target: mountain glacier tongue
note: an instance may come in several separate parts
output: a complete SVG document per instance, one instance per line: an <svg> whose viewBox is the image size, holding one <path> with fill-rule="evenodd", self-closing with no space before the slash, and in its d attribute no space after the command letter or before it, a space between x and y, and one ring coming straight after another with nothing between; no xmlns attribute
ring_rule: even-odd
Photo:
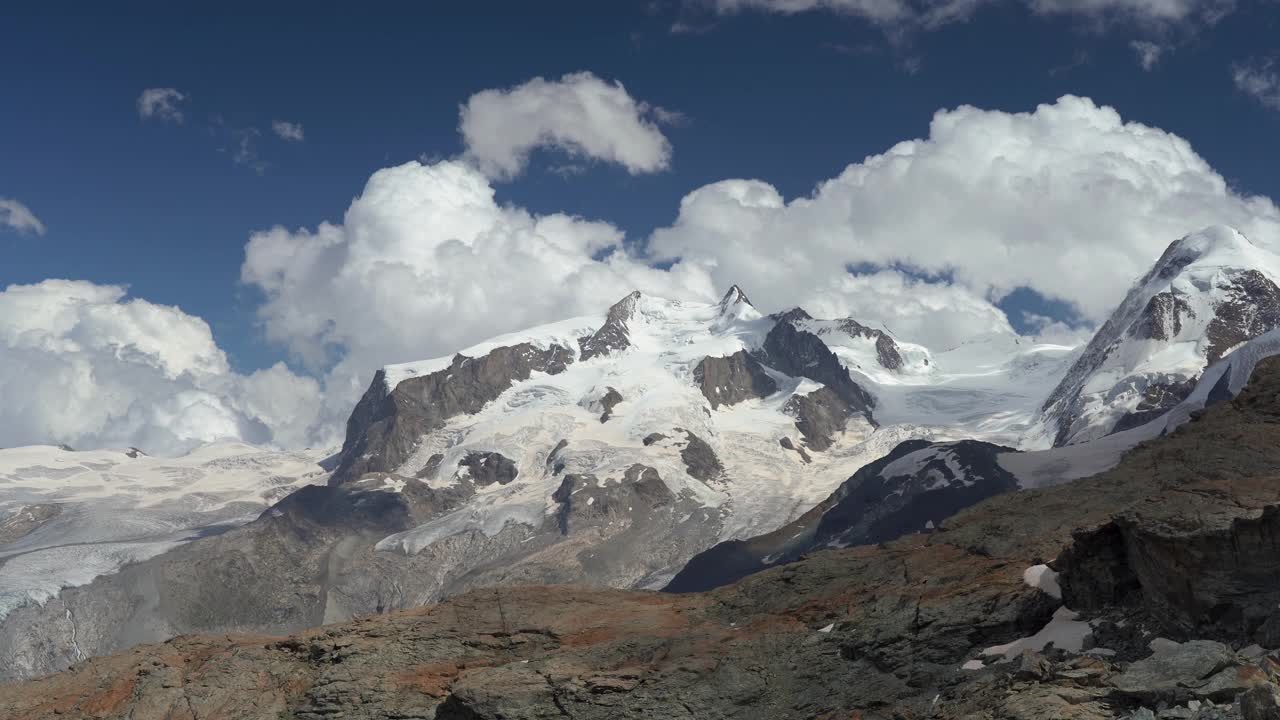
<svg viewBox="0 0 1280 720"><path fill-rule="evenodd" d="M1133 286L1119 307L1105 323L1048 398L1044 407L1045 433L1055 446L1094 439L1112 432L1135 427L1163 414L1187 397L1204 369L1244 342L1280 325L1280 257L1255 245L1233 228L1215 226L1173 242L1150 271Z"/></svg>

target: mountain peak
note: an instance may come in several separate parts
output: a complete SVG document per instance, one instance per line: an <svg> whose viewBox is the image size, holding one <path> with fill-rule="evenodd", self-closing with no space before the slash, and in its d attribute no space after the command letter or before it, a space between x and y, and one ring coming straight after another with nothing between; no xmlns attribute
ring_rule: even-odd
<svg viewBox="0 0 1280 720"><path fill-rule="evenodd" d="M1187 396L1202 371L1238 345L1280 325L1280 256L1254 244L1235 228L1217 224L1173 241L1153 266L1131 289L1111 317L1101 326L1085 350L1045 403L1046 417L1058 445L1092 438L1136 426L1164 412Z"/></svg>
<svg viewBox="0 0 1280 720"><path fill-rule="evenodd" d="M1255 268L1275 264L1277 258L1269 252L1257 246L1236 229L1223 225L1214 225L1194 233L1189 234L1171 243L1153 267L1146 279L1171 279L1190 266Z"/></svg>
<svg viewBox="0 0 1280 720"><path fill-rule="evenodd" d="M738 285L734 284L723 297L719 304L722 309L726 309L737 304L744 304L754 306L746 295Z"/></svg>

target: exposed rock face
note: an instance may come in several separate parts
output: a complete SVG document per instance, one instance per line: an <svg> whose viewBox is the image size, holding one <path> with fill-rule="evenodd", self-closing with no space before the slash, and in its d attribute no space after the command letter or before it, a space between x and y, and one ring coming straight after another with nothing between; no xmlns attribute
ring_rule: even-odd
<svg viewBox="0 0 1280 720"><path fill-rule="evenodd" d="M7 544L25 536L58 515L61 511L61 506L57 504L34 504L28 505L0 520L0 546Z"/></svg>
<svg viewBox="0 0 1280 720"><path fill-rule="evenodd" d="M840 329L852 337L861 337L873 339L875 342L879 364L887 369L894 370L901 369L904 364L904 360L896 343L893 338L883 331L867 327L852 319L843 319L837 322Z"/></svg>
<svg viewBox="0 0 1280 720"><path fill-rule="evenodd" d="M518 469L514 461L496 452L470 452L459 463L459 467L468 469L470 479L478 486L482 487L494 484L507 485L514 481L518 474Z"/></svg>
<svg viewBox="0 0 1280 720"><path fill-rule="evenodd" d="M776 718L1063 718L1098 720L1146 717L1224 718L1263 717L1275 695L1275 663L1265 652L1238 653L1218 644L1251 631L1229 619L1251 617L1248 608L1275 605L1271 547L1247 544L1267 533L1280 501L1274 473L1280 457L1280 360L1259 365L1252 383L1239 398L1207 409L1201 419L1133 451L1112 471L1068 485L996 496L958 513L932 534L906 536L880 545L819 552L708 593L680 595L537 587L475 590L438 605L319 629L288 639L244 636L191 637L77 665L73 671L18 685L0 686L0 703L14 718L73 717L133 718L210 717L258 719L342 717L500 718ZM1123 545L1109 556L1154 565L1150 573L1132 567L1139 586L1098 611L1124 617L1149 643L1203 606L1215 608L1186 644L1155 643L1156 652L1131 664L1063 648L1032 647L1012 662L963 672L984 650L1035 634L1056 614L1057 600L1023 580L1025 568L1056 556L1067 603L1088 599L1074 580L1090 550L1089 534L1110 526ZM616 512L626 502L668 503L640 469L630 478L637 489L584 502L595 482L567 488L570 536L623 519L573 514L604 502ZM1168 591L1204 567L1204 598ZM1238 560L1225 555L1232 538L1245 542ZM656 509L679 518L680 499ZM906 448L896 463L930 448ZM1264 620L1251 637L1265 637Z"/></svg>
<svg viewBox="0 0 1280 720"><path fill-rule="evenodd" d="M796 452L805 463L807 464L811 462L811 458L803 447L798 446L788 437L783 437L779 442L781 447Z"/></svg>
<svg viewBox="0 0 1280 720"><path fill-rule="evenodd" d="M834 437L845 429L850 413L850 408L844 399L833 389L825 386L806 395L795 395L784 406L784 412L796 418L796 428L803 436L808 447L817 451L827 451L834 442Z"/></svg>
<svg viewBox="0 0 1280 720"><path fill-rule="evenodd" d="M600 419L602 423L607 422L612 415L613 409L624 400L623 396L613 387L608 387L605 392L600 401L602 412Z"/></svg>
<svg viewBox="0 0 1280 720"><path fill-rule="evenodd" d="M456 355L451 366L445 370L405 380L388 390L383 371L379 372L349 418L340 463L330 481L335 484L350 482L369 472L393 472L410 457L422 435L444 426L447 419L456 415L474 413L496 398L516 381L527 379L534 370L554 375L564 371L574 358L568 348L556 345L544 350L527 343L497 348L479 359Z"/></svg>
<svg viewBox="0 0 1280 720"><path fill-rule="evenodd" d="M1140 426L1163 415L1190 396L1197 384L1195 379L1187 379L1180 382L1156 383L1150 384L1143 390L1140 401L1134 410L1121 417L1113 428L1114 433Z"/></svg>
<svg viewBox="0 0 1280 720"><path fill-rule="evenodd" d="M765 371L756 359L744 350L727 357L706 357L694 369L694 379L713 410L723 405L733 405L748 399L766 397L777 391L777 383Z"/></svg>
<svg viewBox="0 0 1280 720"><path fill-rule="evenodd" d="M1259 271L1251 269L1243 272L1218 288L1225 294L1225 299L1217 306L1214 318L1208 326L1206 335L1210 342L1208 360L1210 364L1216 362L1237 345L1280 325L1280 288Z"/></svg>
<svg viewBox="0 0 1280 720"><path fill-rule="evenodd" d="M429 478L435 475L445 456L441 453L436 453L429 457L427 462L424 465L415 475L416 478L423 479Z"/></svg>
<svg viewBox="0 0 1280 720"><path fill-rule="evenodd" d="M864 414L870 421L875 399L854 381L834 353L815 334L797 329L791 319L808 315L797 309L780 316L774 328L767 335L761 351L764 364L792 377L805 377L824 384L838 395L852 412Z"/></svg>
<svg viewBox="0 0 1280 720"><path fill-rule="evenodd" d="M686 444L681 451L681 457L687 468L689 475L705 482L717 479L723 475L724 469L722 464L712 447L691 431L685 431L686 439Z"/></svg>
<svg viewBox="0 0 1280 720"><path fill-rule="evenodd" d="M605 323L591 336L579 339L581 361L585 361L597 356L608 355L624 350L630 346L630 338L627 323L635 313L636 305L641 297L640 291L634 291L609 309Z"/></svg>
<svg viewBox="0 0 1280 720"><path fill-rule="evenodd" d="M1139 339L1151 339L1165 341L1172 339L1182 332L1184 317L1194 317L1194 313L1186 298L1171 291L1167 291L1153 295L1138 321L1129 330L1130 335Z"/></svg>
<svg viewBox="0 0 1280 720"><path fill-rule="evenodd" d="M826 500L796 520L771 533L746 540L726 541L694 557L665 589L672 592L702 591L721 586L770 567L791 562L812 551L832 547L843 547L884 542L941 525L943 520L988 497L1017 489L1017 480L997 462L998 455L1011 449L975 441L936 444L917 440L901 443L891 454L860 469Z"/></svg>
<svg viewBox="0 0 1280 720"><path fill-rule="evenodd" d="M626 472L621 480L601 483L592 475L567 475L552 499L561 505L558 515L562 534L569 535L570 523L589 522L607 516L625 516L638 506L646 510L652 510L675 502L676 498L653 468L636 464Z"/></svg>

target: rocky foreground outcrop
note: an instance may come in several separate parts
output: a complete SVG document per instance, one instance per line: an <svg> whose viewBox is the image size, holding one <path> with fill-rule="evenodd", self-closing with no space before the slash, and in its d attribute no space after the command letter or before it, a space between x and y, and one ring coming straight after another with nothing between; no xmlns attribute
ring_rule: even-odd
<svg viewBox="0 0 1280 720"><path fill-rule="evenodd" d="M1280 621L1274 528L1280 491L1280 360L1267 360L1239 398L1219 404L1168 436L1140 446L1112 471L1067 485L1000 495L959 513L933 533L912 535L887 544L821 552L711 592L679 595L552 587L481 589L429 607L316 629L290 638L227 635L190 636L77 665L63 674L0 688L3 717L218 718L791 718L1276 718L1276 628ZM1071 616L1057 596L1083 615L1067 624L1085 636L1073 644L1052 631ZM1026 572L1043 562L1056 569L1061 588L1042 580L1054 571Z"/></svg>

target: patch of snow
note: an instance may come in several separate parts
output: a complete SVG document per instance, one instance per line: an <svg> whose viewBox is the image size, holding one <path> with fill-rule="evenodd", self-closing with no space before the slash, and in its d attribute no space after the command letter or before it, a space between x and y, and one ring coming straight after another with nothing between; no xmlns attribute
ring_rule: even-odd
<svg viewBox="0 0 1280 720"><path fill-rule="evenodd" d="M976 671L984 669L986 667L985 663L981 660L974 659L966 662L961 666L961 670L968 671Z"/></svg>
<svg viewBox="0 0 1280 720"><path fill-rule="evenodd" d="M1051 643L1057 648L1077 653L1082 649L1084 640L1093 630L1088 622L1078 620L1079 614L1062 606L1057 610L1048 624L1034 635L1016 640L1010 643L984 649L981 654L986 657L999 656L1008 661L1017 657L1025 650L1042 651Z"/></svg>
<svg viewBox="0 0 1280 720"><path fill-rule="evenodd" d="M834 628L834 622L821 628L816 632L825 634L832 632Z"/></svg>
<svg viewBox="0 0 1280 720"><path fill-rule="evenodd" d="M1044 564L1028 567L1023 574L1023 580L1028 586L1039 589L1054 598L1061 599L1062 595L1057 573Z"/></svg>

